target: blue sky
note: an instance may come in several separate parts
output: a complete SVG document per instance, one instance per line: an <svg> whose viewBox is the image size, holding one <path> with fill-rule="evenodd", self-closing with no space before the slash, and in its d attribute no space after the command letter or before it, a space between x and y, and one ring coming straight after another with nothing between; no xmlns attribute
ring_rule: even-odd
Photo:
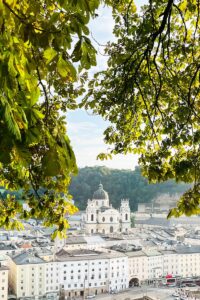
<svg viewBox="0 0 200 300"><path fill-rule="evenodd" d="M103 138L103 132L107 126L106 122L99 116L92 115L83 110L76 110L68 113L67 119L68 127L68 132L77 160L77 165L80 167L88 166L103 165L111 168L124 169L133 169L137 164L137 156L133 155L116 155L112 160L100 161L96 159L97 155L101 152L106 152L109 146L104 143ZM114 24L112 19L111 12L109 9L105 7L99 10L99 17L92 21L90 25L90 29L93 37L100 44L106 44L107 41L115 39L112 33L113 26ZM95 72L106 68L106 57L101 55L104 49L93 40L93 44L96 48L98 52L97 61L97 66L91 70L91 74ZM138 8L147 1L145 0L134 0Z"/></svg>

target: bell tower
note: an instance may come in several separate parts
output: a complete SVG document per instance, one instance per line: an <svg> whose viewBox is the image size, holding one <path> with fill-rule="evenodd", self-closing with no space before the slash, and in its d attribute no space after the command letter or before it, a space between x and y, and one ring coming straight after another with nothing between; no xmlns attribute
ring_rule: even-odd
<svg viewBox="0 0 200 300"><path fill-rule="evenodd" d="M121 224L121 232L128 232L128 231L130 228L131 223L130 220L130 215L131 213L129 204L129 200L127 199L122 199L121 202L120 210Z"/></svg>

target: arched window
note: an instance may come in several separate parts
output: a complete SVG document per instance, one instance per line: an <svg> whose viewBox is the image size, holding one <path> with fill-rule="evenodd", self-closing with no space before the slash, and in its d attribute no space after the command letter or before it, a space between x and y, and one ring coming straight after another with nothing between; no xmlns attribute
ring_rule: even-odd
<svg viewBox="0 0 200 300"><path fill-rule="evenodd" d="M126 222L128 219L128 214L126 212L125 217Z"/></svg>
<svg viewBox="0 0 200 300"><path fill-rule="evenodd" d="M113 233L113 226L110 226L110 233Z"/></svg>
<svg viewBox="0 0 200 300"><path fill-rule="evenodd" d="M113 217L110 217L110 222L113 222Z"/></svg>
<svg viewBox="0 0 200 300"><path fill-rule="evenodd" d="M104 218L103 216L102 221L105 222L105 217Z"/></svg>
<svg viewBox="0 0 200 300"><path fill-rule="evenodd" d="M102 233L105 234L105 229L104 230L103 228Z"/></svg>
<svg viewBox="0 0 200 300"><path fill-rule="evenodd" d="M94 221L94 215L92 213L91 217L91 221Z"/></svg>
<svg viewBox="0 0 200 300"><path fill-rule="evenodd" d="M91 230L91 234L93 234L94 230L92 228Z"/></svg>

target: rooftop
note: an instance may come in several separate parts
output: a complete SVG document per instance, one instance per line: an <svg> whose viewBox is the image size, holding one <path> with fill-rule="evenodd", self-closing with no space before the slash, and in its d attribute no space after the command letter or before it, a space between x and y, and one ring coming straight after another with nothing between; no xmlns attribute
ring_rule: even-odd
<svg viewBox="0 0 200 300"><path fill-rule="evenodd" d="M116 258L120 257L124 257L125 255L119 252L115 251L102 252L93 250L84 249L67 251L63 249L56 254L56 260L59 261L74 261L89 260L108 259Z"/></svg>
<svg viewBox="0 0 200 300"><path fill-rule="evenodd" d="M69 245L70 244L85 244L87 243L84 237L80 236L71 236L73 237L69 237L65 240L65 244Z"/></svg>
<svg viewBox="0 0 200 300"><path fill-rule="evenodd" d="M25 251L21 253L14 256L12 259L15 263L15 264L19 265L34 264L38 264L46 262L41 258L38 256L37 255L35 252L31 251Z"/></svg>

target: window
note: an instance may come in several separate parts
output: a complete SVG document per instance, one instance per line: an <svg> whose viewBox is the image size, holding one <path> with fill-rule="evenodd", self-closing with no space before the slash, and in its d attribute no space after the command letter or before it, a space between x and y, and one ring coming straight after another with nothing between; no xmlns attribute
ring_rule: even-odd
<svg viewBox="0 0 200 300"><path fill-rule="evenodd" d="M92 213L91 217L91 221L94 221L94 215Z"/></svg>
<svg viewBox="0 0 200 300"><path fill-rule="evenodd" d="M113 226L110 226L110 233L113 233Z"/></svg>
<svg viewBox="0 0 200 300"><path fill-rule="evenodd" d="M102 220L102 222L105 222L105 217L103 217Z"/></svg>
<svg viewBox="0 0 200 300"><path fill-rule="evenodd" d="M110 222L113 222L113 217L110 217Z"/></svg>
<svg viewBox="0 0 200 300"><path fill-rule="evenodd" d="M128 214L126 212L125 217L126 222L128 219Z"/></svg>

